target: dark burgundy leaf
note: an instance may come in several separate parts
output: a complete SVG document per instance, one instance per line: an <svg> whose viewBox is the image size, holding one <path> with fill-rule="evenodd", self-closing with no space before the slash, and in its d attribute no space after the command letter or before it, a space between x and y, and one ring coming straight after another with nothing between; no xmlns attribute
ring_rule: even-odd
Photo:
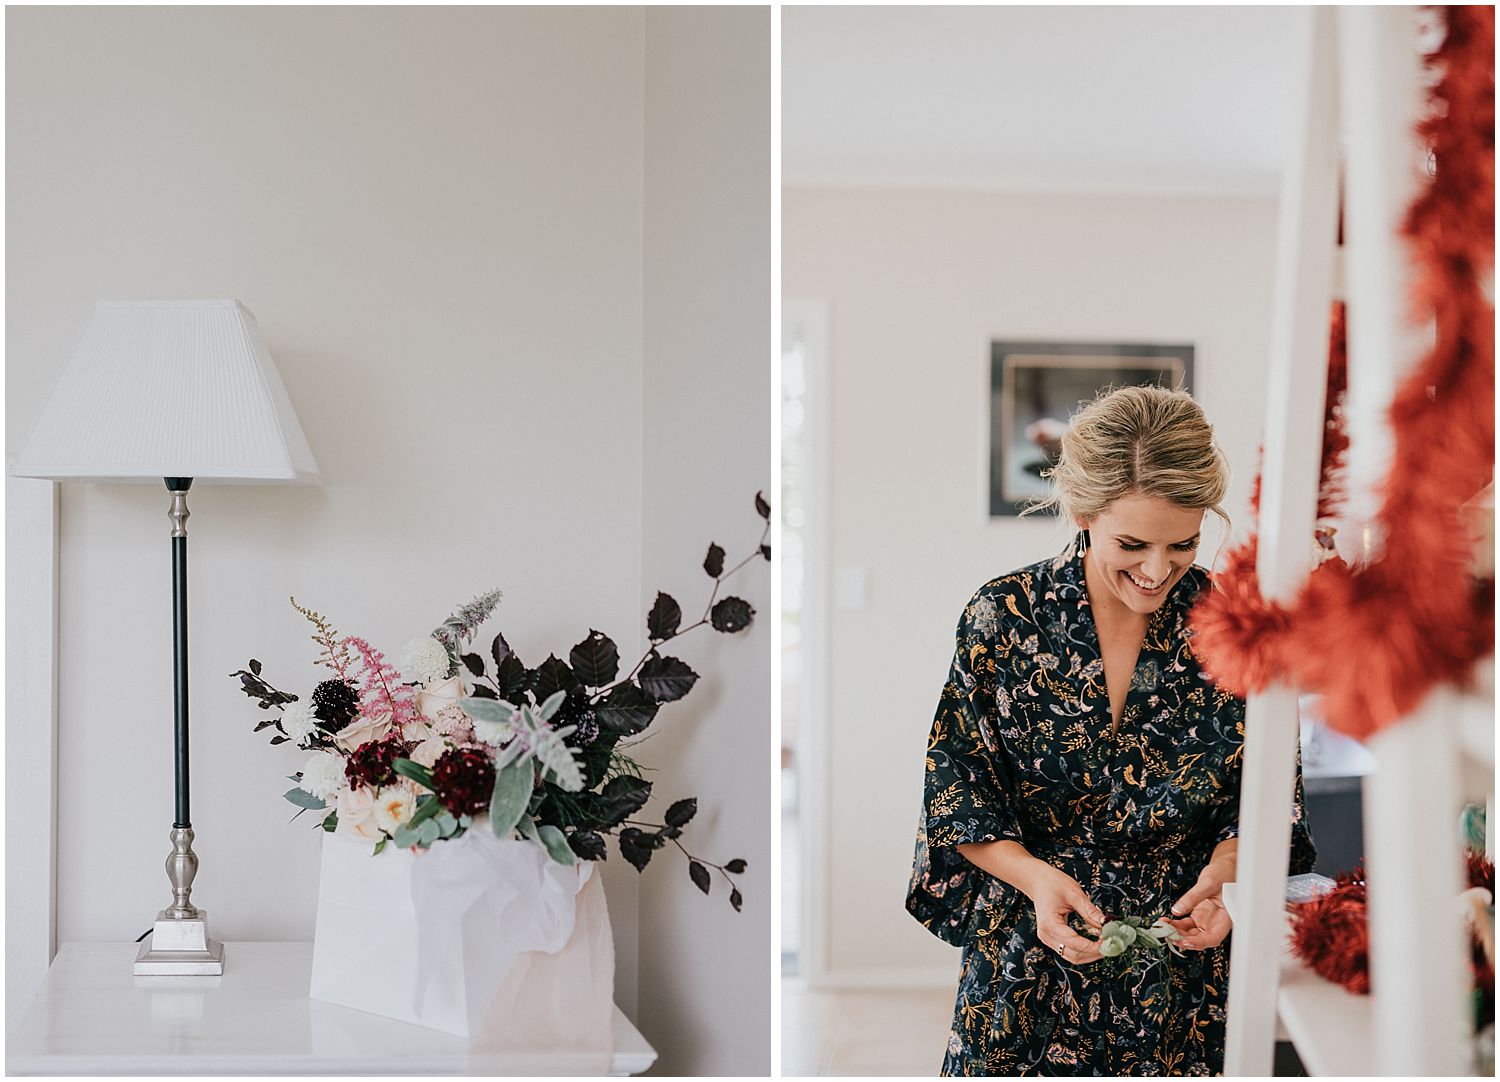
<svg viewBox="0 0 1500 1082"><path fill-rule="evenodd" d="M568 841L575 854L584 860L601 861L607 859L607 852L603 838L598 832L589 830L580 830L569 836Z"/></svg>
<svg viewBox="0 0 1500 1082"><path fill-rule="evenodd" d="M687 664L676 658L657 655L653 657L642 666L639 676L639 682L643 691L659 703L675 701L688 694L698 679L698 675Z"/></svg>
<svg viewBox="0 0 1500 1082"><path fill-rule="evenodd" d="M479 678L485 674L485 668L483 659L477 655L472 653L464 653L461 657L462 662L472 675Z"/></svg>
<svg viewBox="0 0 1500 1082"><path fill-rule="evenodd" d="M497 667L496 683L502 695L508 699L520 696L526 686L528 673L523 663L514 653L508 653Z"/></svg>
<svg viewBox="0 0 1500 1082"><path fill-rule="evenodd" d="M682 827L692 820L697 810L697 800L693 798L686 798L675 802L669 807L664 817L664 822L671 827Z"/></svg>
<svg viewBox="0 0 1500 1082"><path fill-rule="evenodd" d="M741 911L743 900L742 895L737 887L731 890L730 899L731 904L737 912Z"/></svg>
<svg viewBox="0 0 1500 1082"><path fill-rule="evenodd" d="M642 731L651 723L660 705L633 683L626 683L615 687L596 709L596 718L603 729L616 733L633 735Z"/></svg>
<svg viewBox="0 0 1500 1082"><path fill-rule="evenodd" d="M645 835L640 829L631 827L620 831L617 840L622 857L640 872L644 871L654 852Z"/></svg>
<svg viewBox="0 0 1500 1082"><path fill-rule="evenodd" d="M240 678L243 691L247 696L257 700L261 709L270 709L298 701L298 696L279 691L255 674L246 670L239 670L229 675Z"/></svg>
<svg viewBox="0 0 1500 1082"><path fill-rule="evenodd" d="M725 550L715 543L711 543L703 565L706 572L712 577L717 579L723 573L725 554Z"/></svg>
<svg viewBox="0 0 1500 1082"><path fill-rule="evenodd" d="M289 742L289 737L282 735L278 735L271 738L270 744L275 745L286 742Z"/></svg>
<svg viewBox="0 0 1500 1082"><path fill-rule="evenodd" d="M755 506L757 511L763 519L769 521L771 508L763 493L758 491L755 497Z"/></svg>
<svg viewBox="0 0 1500 1082"><path fill-rule="evenodd" d="M680 626L682 612L679 604L669 595L659 591L652 608L647 618L650 637L654 641L660 641L671 637L676 634Z"/></svg>
<svg viewBox="0 0 1500 1082"><path fill-rule="evenodd" d="M492 643L491 654L498 668L506 658L512 655L512 650L502 634L497 633Z"/></svg>
<svg viewBox="0 0 1500 1082"><path fill-rule="evenodd" d="M532 674L532 689L539 705L557 691L561 690L570 693L583 690L582 684L567 664L554 655L550 655Z"/></svg>
<svg viewBox="0 0 1500 1082"><path fill-rule="evenodd" d="M269 718L262 721L255 726L254 732L258 732L268 727L278 725L280 719L276 718Z"/></svg>
<svg viewBox="0 0 1500 1082"><path fill-rule="evenodd" d="M762 544L760 547L760 552L766 561L771 561L771 546L768 544Z"/></svg>
<svg viewBox="0 0 1500 1082"><path fill-rule="evenodd" d="M711 882L710 873L706 867L696 860L690 860L689 865L690 876L694 884L698 886L701 891L706 894L710 894Z"/></svg>
<svg viewBox="0 0 1500 1082"><path fill-rule="evenodd" d="M643 779L625 775L612 778L593 799L593 813L598 824L607 827L617 825L645 805L650 795L652 784Z"/></svg>
<svg viewBox="0 0 1500 1082"><path fill-rule="evenodd" d="M251 659L248 664L249 671L256 676L260 676L262 669L261 663L255 659Z"/></svg>
<svg viewBox="0 0 1500 1082"><path fill-rule="evenodd" d="M752 623L755 611L746 601L737 597L726 597L717 602L711 609L711 622L713 627L720 632L731 633L742 631Z"/></svg>
<svg viewBox="0 0 1500 1082"><path fill-rule="evenodd" d="M747 862L743 859L737 858L728 862L725 866L726 871L733 874L739 874L744 872L747 867Z"/></svg>
<svg viewBox="0 0 1500 1082"><path fill-rule="evenodd" d="M497 693L487 686L478 684L472 686L471 695L475 697L494 700L499 698Z"/></svg>
<svg viewBox="0 0 1500 1082"><path fill-rule="evenodd" d="M587 638L572 648L569 661L574 673L585 686L598 688L606 685L616 677L619 667L619 656L617 647L611 639L596 630L591 629Z"/></svg>

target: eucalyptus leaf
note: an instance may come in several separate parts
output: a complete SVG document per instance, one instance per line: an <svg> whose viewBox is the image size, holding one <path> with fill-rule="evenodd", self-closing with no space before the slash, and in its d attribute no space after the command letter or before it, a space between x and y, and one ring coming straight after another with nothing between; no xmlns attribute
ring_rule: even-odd
<svg viewBox="0 0 1500 1082"><path fill-rule="evenodd" d="M428 819L419 826L418 833L418 838L423 845L430 845L437 841L442 835L436 819Z"/></svg>
<svg viewBox="0 0 1500 1082"><path fill-rule="evenodd" d="M285 799L297 806L306 810L321 810L327 807L326 802L310 794L299 787L287 791L284 795Z"/></svg>

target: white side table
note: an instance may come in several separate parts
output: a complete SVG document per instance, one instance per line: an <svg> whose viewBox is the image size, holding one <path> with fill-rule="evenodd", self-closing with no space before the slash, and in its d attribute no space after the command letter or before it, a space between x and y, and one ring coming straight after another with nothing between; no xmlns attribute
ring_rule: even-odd
<svg viewBox="0 0 1500 1082"><path fill-rule="evenodd" d="M226 944L226 967L223 977L133 977L131 969L137 947L130 943L70 943L62 945L34 1002L5 1045L7 1075L439 1075L578 1074L578 1059L566 1052L519 1058L471 1053L463 1038L308 998L312 947L310 942L236 942ZM617 1008L614 1015L614 1053L610 1074L622 1077L646 1071L656 1059L656 1052Z"/></svg>

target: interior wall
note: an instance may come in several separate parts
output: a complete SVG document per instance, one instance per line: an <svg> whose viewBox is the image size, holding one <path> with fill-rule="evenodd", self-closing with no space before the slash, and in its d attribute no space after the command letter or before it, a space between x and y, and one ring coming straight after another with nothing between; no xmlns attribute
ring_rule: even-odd
<svg viewBox="0 0 1500 1082"><path fill-rule="evenodd" d="M1214 425L1234 471L1227 507L1240 534L1249 527L1249 496L1263 422L1277 207L1274 199L788 188L783 190L783 297L827 302L829 315L828 557L834 597L841 572L864 572L868 596L863 608L836 608L828 615L825 808L831 809L823 840L826 912L816 914L810 934L826 937L829 983L952 983L959 957L904 913L903 903L920 800L925 739L951 656L957 616L974 590L988 579L1058 552L1071 534L1053 519L986 519L989 344L992 338L1190 342L1196 345L1194 392ZM1210 516L1198 562L1211 564L1222 537Z"/></svg>
<svg viewBox="0 0 1500 1082"><path fill-rule="evenodd" d="M614 636L625 654L641 643L643 14L640 8L39 7L7 9L7 451L19 448L97 297L238 297L256 312L324 475L322 488L195 487L190 495L193 819L202 866L193 888L216 936L229 941L312 938L320 838L280 797L301 756L251 731L263 715L228 675L254 656L277 686L306 696L317 678L308 627L286 602L289 594L394 655L475 593L499 585L507 595L493 623L529 663L567 650L594 626ZM58 940L129 942L170 899L163 869L172 814L172 729L168 502L161 486L63 485L61 506ZM634 1007L637 875L615 859L605 871L620 953L619 1000ZM704 520L692 507L657 507L664 529ZM8 890L20 889L28 874L9 868Z"/></svg>
<svg viewBox="0 0 1500 1082"><path fill-rule="evenodd" d="M722 545L732 563L754 551L763 524L752 503L757 489L770 493L771 228L770 9L656 7L646 14L645 406L642 511L642 612L663 589L679 600L689 621L701 614L713 584L701 568L709 541ZM694 852L716 862L746 858L743 912L730 908L727 885L716 877L708 898L691 883L681 854L663 850L642 878L642 1023L662 1054L653 1073L668 1075L763 1075L770 1072L770 915L775 905L770 838L773 749L770 730L771 567L756 558L724 586L753 603L758 616L748 631L725 636L704 627L669 648L702 675L691 696L662 710L658 733L642 746L643 758L660 770L655 809L680 796L698 796L699 812L683 839Z"/></svg>

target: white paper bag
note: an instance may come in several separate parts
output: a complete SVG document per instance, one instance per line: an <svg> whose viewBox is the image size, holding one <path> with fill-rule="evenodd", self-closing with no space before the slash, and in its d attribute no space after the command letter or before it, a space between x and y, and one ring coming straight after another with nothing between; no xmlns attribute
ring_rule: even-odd
<svg viewBox="0 0 1500 1082"><path fill-rule="evenodd" d="M602 1070L612 1054L613 949L602 886L590 862L560 866L535 842L497 838L477 828L422 853L389 847L376 857L367 843L329 834L324 836L310 997L467 1037L477 1052L579 1053ZM588 1066L580 1060L573 1068L585 1074Z"/></svg>

